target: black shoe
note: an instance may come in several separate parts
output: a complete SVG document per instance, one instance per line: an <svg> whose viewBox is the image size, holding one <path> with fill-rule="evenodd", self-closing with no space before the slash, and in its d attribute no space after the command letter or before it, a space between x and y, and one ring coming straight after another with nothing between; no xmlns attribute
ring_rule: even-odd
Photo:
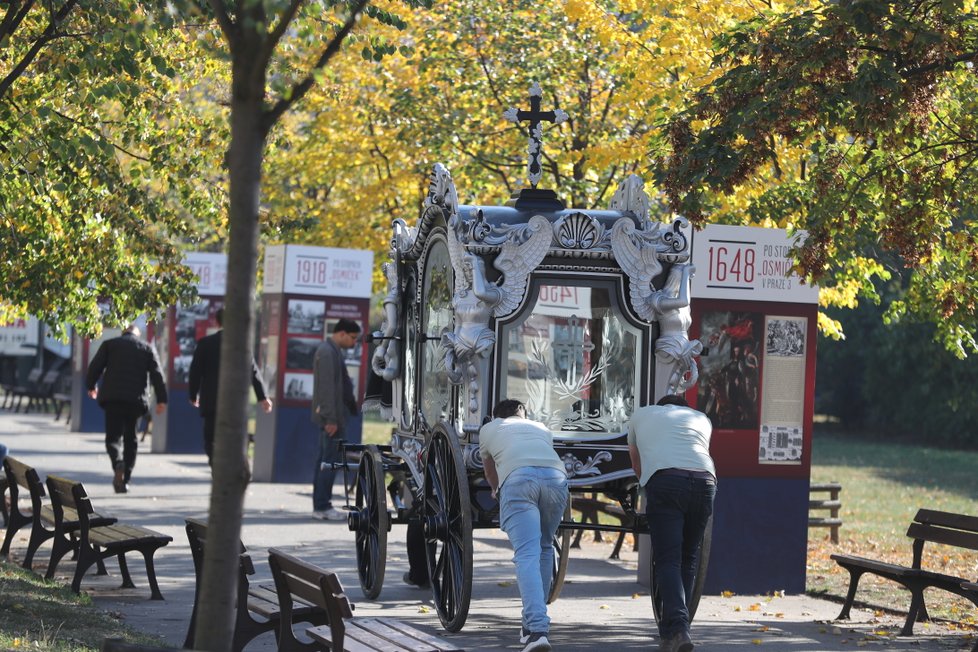
<svg viewBox="0 0 978 652"><path fill-rule="evenodd" d="M545 652L553 650L546 633L535 632L537 633L531 633L525 645L522 649L522 652Z"/></svg>
<svg viewBox="0 0 978 652"><path fill-rule="evenodd" d="M404 583L410 586L421 589L426 589L430 587L430 583L428 581L418 582L414 581L411 577L410 572L406 572L403 576Z"/></svg>
<svg viewBox="0 0 978 652"><path fill-rule="evenodd" d="M125 473L123 467L120 466L115 469L114 474L113 482L112 482L115 493L127 493L128 487L124 475Z"/></svg>

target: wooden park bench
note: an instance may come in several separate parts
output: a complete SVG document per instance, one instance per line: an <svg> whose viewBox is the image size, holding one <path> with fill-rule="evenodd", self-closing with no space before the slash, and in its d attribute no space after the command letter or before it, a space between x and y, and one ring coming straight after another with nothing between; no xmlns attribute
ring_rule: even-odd
<svg viewBox="0 0 978 652"><path fill-rule="evenodd" d="M18 411L24 397L29 393L36 390L44 371L40 368L34 368L29 373L23 384L14 384L4 387L5 393L3 408Z"/></svg>
<svg viewBox="0 0 978 652"><path fill-rule="evenodd" d="M156 550L172 541L172 537L140 526L124 525L117 523L95 526L89 521L94 512L90 499L82 483L50 475L46 479L54 513L56 529L63 527L66 515L74 512L77 516L79 527L76 535L77 543L77 561L71 586L72 590L79 594L82 577L91 565L112 556L117 557L123 579L122 588L135 588L128 570L125 554L132 551L140 552L144 558L152 599L163 600L158 586L153 559Z"/></svg>
<svg viewBox="0 0 978 652"><path fill-rule="evenodd" d="M345 594L339 579L335 574L273 548L269 550L269 563L275 583L281 612L279 635L279 652L347 651L352 652L384 651L389 652L462 652L462 648L457 647L442 639L391 618L353 618L354 607ZM307 628L306 633L311 639L310 643L298 640L293 629L292 603L295 599L303 600L321 607L328 615L328 625Z"/></svg>
<svg viewBox="0 0 978 652"><path fill-rule="evenodd" d="M17 410L18 412L23 398L27 398L27 403L23 410L25 413L35 410L48 412L53 406L53 395L61 377L61 372L56 370L49 370L43 374L41 378L35 386L24 392L18 401L18 405Z"/></svg>
<svg viewBox="0 0 978 652"><path fill-rule="evenodd" d="M923 596L924 590L931 587L942 589L966 598L978 605L978 591L970 588L969 580L922 568L922 556L925 543L929 542L974 550L978 550L978 517L924 509L920 508L909 527L906 535L913 539L912 549L913 555L912 565L908 567L850 555L834 554L830 557L850 573L850 583L845 603L838 619L848 619L860 577L867 572L883 577L901 584L911 592L911 602L901 636L911 636L914 622L929 620Z"/></svg>
<svg viewBox="0 0 978 652"><path fill-rule="evenodd" d="M60 560L69 552L77 553L77 541L75 536L80 527L78 516L72 508L65 508L59 528L53 506L45 503L45 488L34 468L8 455L3 462L4 473L10 493L10 512L5 536L0 555L7 557L16 531L30 524L31 530L22 566L32 570L34 557L41 545L50 539L54 540L45 578L51 579ZM89 522L98 525L110 525L117 519L93 513L89 517ZM32 507L26 512L21 508L20 500L21 489L26 490ZM100 559L98 567L100 575L106 573Z"/></svg>
<svg viewBox="0 0 978 652"><path fill-rule="evenodd" d="M808 523L809 527L830 527L830 540L834 543L839 543L839 529L843 523L839 513L841 506L840 493L842 489L841 484L834 482L827 483L810 483L809 510L827 510L829 515L814 516L810 514ZM827 497L821 495L828 493Z"/></svg>
<svg viewBox="0 0 978 652"><path fill-rule="evenodd" d="M253 639L266 632L277 632L279 626L280 610L274 583L255 585L250 584L249 577L255 573L253 563L243 544L240 544L238 584L234 633L231 648L232 652L239 652ZM194 603L187 633L183 647L190 650L194 647L198 602L202 583L204 556L207 538L207 523L189 517L186 521L186 529L194 565L196 581ZM294 620L318 624L326 623L326 611L307 603L293 605L292 616Z"/></svg>

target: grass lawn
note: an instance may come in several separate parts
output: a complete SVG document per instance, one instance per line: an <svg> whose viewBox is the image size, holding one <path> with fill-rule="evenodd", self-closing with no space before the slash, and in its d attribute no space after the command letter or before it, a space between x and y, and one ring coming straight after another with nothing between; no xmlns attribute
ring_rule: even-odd
<svg viewBox="0 0 978 652"><path fill-rule="evenodd" d="M40 576L12 564L0 561L0 650L43 650L55 652L68 652L98 650L104 638L122 638L132 642L158 646L163 643L160 639L136 633L126 627L114 615L97 609L88 595L76 595L64 584L45 580Z"/></svg>
<svg viewBox="0 0 978 652"><path fill-rule="evenodd" d="M936 449L925 446L870 442L853 438L845 433L817 429L813 443L812 482L838 481L842 484L840 516L843 520L839 544L830 543L827 528L810 528L807 585L809 593L845 597L849 574L828 557L835 552L848 553L908 565L912 562L911 542L905 532L917 509L922 507L969 514L978 514L978 452ZM923 567L966 578L978 578L978 555L974 552L933 544L926 544ZM866 573L860 582L857 600L906 612L910 594L891 583ZM931 590L924 596L931 615L975 624L975 607L968 601L939 590Z"/></svg>

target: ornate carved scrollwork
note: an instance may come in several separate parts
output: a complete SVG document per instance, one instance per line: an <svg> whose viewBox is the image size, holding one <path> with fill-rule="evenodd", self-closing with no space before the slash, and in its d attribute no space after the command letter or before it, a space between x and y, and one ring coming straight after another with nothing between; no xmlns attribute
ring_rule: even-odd
<svg viewBox="0 0 978 652"><path fill-rule="evenodd" d="M559 246L569 249L591 249L600 244L604 236L604 228L596 219L581 212L576 212L561 218L554 225L554 237Z"/></svg>
<svg viewBox="0 0 978 652"><path fill-rule="evenodd" d="M578 476L596 476L601 474L600 464L612 460L612 453L608 451L599 451L593 456L588 457L586 461L582 462L572 453L565 453L561 458L563 462L568 479Z"/></svg>

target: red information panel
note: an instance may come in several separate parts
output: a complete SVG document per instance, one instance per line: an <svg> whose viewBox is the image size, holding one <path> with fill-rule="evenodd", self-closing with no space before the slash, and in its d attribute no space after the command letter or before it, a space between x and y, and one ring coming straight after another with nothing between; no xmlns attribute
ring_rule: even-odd
<svg viewBox="0 0 978 652"><path fill-rule="evenodd" d="M693 323L689 337L701 340L706 350L699 360L700 375L698 383L687 395L690 404L707 414L714 424L711 450L719 476L809 478L814 396L817 305L809 304L719 299L694 299L692 303Z"/></svg>

